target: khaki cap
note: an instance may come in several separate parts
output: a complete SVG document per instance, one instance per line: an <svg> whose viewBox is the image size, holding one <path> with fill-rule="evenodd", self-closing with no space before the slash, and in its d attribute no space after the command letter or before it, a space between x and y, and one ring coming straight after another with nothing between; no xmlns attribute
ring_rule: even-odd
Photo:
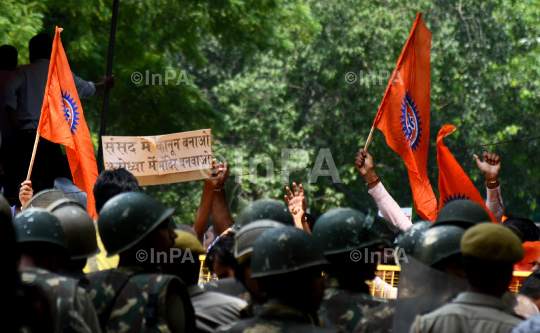
<svg viewBox="0 0 540 333"><path fill-rule="evenodd" d="M500 225L492 223L482 223L468 229L463 236L461 242L461 250L463 255L487 261L512 264L520 261L524 256L524 250L520 239L509 229Z"/></svg>

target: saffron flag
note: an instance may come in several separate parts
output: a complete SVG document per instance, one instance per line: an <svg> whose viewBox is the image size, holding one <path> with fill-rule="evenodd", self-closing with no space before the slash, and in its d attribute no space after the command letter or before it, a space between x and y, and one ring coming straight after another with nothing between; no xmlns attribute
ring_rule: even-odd
<svg viewBox="0 0 540 333"><path fill-rule="evenodd" d="M444 145L443 138L449 135L455 131L456 127L452 125L444 125L440 131L437 138L437 157L439 168L439 188L440 192L439 205L439 210L450 201L458 199L467 199L475 202L482 206L489 214L493 222L497 223L495 218L485 204L480 194L469 178L455 159L447 147Z"/></svg>
<svg viewBox="0 0 540 333"><path fill-rule="evenodd" d="M430 77L431 73L430 64L431 34L425 25L421 17L421 13L418 14L409 37L401 54L387 88L373 125L384 133L388 145L401 156L407 167L416 211L424 220L435 221L437 214L437 201L427 175L427 161L429 145L430 125Z"/></svg>
<svg viewBox="0 0 540 333"><path fill-rule="evenodd" d="M39 125L37 131L38 135L48 140L65 146L74 183L78 188L87 193L87 210L91 217L96 221L97 215L93 193L93 187L98 176L97 165L95 158L93 146L90 135L84 116L82 107L68 62L60 37L61 28L56 27L46 87Z"/></svg>

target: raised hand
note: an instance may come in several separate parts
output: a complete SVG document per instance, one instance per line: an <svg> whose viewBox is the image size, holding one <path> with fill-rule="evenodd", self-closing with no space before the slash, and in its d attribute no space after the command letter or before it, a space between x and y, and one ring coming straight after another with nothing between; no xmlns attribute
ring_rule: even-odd
<svg viewBox="0 0 540 333"><path fill-rule="evenodd" d="M214 187L223 185L227 179L229 175L229 169L228 164L221 163L217 164L215 164L217 160L213 158L212 165L212 170L210 171L210 175L209 177L205 179L205 183L208 184L212 185Z"/></svg>
<svg viewBox="0 0 540 333"><path fill-rule="evenodd" d="M484 151L481 159L475 154L473 154L477 164L477 167L484 173L487 182L495 182L499 180L499 175L501 168L501 164L500 157L494 153L486 151ZM499 183L494 183L494 187L498 186ZM490 184L488 183L488 188Z"/></svg>
<svg viewBox="0 0 540 333"><path fill-rule="evenodd" d="M285 187L288 195L283 196L295 221L295 225L301 229L303 229L302 221L304 220L305 213L307 209L307 205L305 199L303 186L301 183L298 187L293 181L293 186L294 194L289 187Z"/></svg>
<svg viewBox="0 0 540 333"><path fill-rule="evenodd" d="M366 150L360 149L356 156L355 163L357 169L366 181L366 182L371 184L370 188L378 184L376 182L377 176L374 170L373 158L371 156Z"/></svg>

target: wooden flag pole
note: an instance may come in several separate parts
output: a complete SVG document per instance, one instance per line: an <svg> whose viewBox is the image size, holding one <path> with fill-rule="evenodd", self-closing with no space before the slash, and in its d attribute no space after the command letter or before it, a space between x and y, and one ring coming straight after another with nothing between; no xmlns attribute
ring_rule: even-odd
<svg viewBox="0 0 540 333"><path fill-rule="evenodd" d="M372 136L374 131L375 125L374 127L373 125L371 129L365 145L364 150L368 151L367 150L369 145L372 138Z"/></svg>
<svg viewBox="0 0 540 333"><path fill-rule="evenodd" d="M108 55L106 74L106 76L111 76L113 63L115 42L117 23L118 10L119 0L114 0L113 3L112 16L110 32ZM99 137L98 147L98 156L97 160L98 172L102 172L103 168L102 136L105 135L108 109L109 97L109 93L110 91L108 87L104 93L101 121Z"/></svg>
<svg viewBox="0 0 540 333"><path fill-rule="evenodd" d="M27 176L26 180L30 180L30 178L32 171L34 163L36 153L40 137L39 132L36 132L36 137L34 145L31 159Z"/></svg>

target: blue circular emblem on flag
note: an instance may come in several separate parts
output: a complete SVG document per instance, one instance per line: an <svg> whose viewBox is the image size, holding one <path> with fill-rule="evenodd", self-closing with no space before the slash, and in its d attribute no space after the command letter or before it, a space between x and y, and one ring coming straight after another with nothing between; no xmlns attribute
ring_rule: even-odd
<svg viewBox="0 0 540 333"><path fill-rule="evenodd" d="M418 116L419 111L418 111L413 98L407 90L403 99L402 97L403 103L399 104L403 107L400 110L402 114L399 117L403 120L399 123L403 126L402 130L404 133L405 139L411 148L415 151L419 144L422 130L421 126L422 124L419 120L421 117Z"/></svg>
<svg viewBox="0 0 540 333"><path fill-rule="evenodd" d="M470 198L468 197L466 197L465 193L463 194L462 195L460 191L458 194L452 195L453 194L448 195L444 200L443 198L443 207L450 202L456 200L464 199L466 200L470 200Z"/></svg>
<svg viewBox="0 0 540 333"><path fill-rule="evenodd" d="M75 131L80 123L76 122L81 118L78 117L79 113L77 111L79 107L75 107L76 103L73 98L67 91L63 91L62 96L63 110L65 118L70 128L72 134L76 134Z"/></svg>

